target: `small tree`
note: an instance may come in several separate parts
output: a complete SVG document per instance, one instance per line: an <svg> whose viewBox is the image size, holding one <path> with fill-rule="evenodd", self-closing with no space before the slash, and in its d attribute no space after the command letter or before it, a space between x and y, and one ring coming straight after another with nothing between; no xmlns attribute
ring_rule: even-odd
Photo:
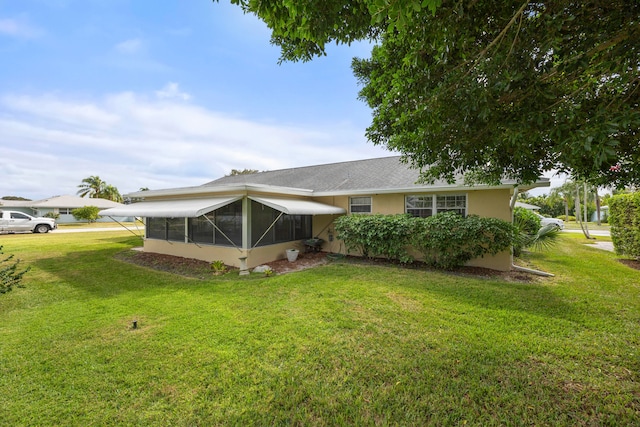
<svg viewBox="0 0 640 427"><path fill-rule="evenodd" d="M98 219L99 215L100 208L93 206L87 206L75 209L71 212L74 218L79 221L85 220L89 223L94 222Z"/></svg>
<svg viewBox="0 0 640 427"><path fill-rule="evenodd" d="M19 260L13 261L14 255L8 255L10 256L0 258L0 295L11 291L14 286L21 287L20 283L24 274L30 270L30 267L21 271L18 270ZM0 245L0 255L4 254Z"/></svg>

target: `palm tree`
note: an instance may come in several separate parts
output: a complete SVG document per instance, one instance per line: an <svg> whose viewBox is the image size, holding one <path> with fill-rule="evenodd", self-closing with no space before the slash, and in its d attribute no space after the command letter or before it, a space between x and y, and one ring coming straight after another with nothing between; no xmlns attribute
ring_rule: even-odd
<svg viewBox="0 0 640 427"><path fill-rule="evenodd" d="M123 199L117 188L111 185L105 185L99 197L107 199L115 202L122 203Z"/></svg>
<svg viewBox="0 0 640 427"><path fill-rule="evenodd" d="M81 197L99 198L105 189L106 183L99 178L99 176L91 176L82 180L82 184L78 185L79 190L78 190L77 194Z"/></svg>

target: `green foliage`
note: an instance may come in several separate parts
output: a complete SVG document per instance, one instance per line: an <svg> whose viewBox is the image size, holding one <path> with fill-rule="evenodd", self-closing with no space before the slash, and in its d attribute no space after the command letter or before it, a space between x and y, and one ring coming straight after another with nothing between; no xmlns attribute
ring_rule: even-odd
<svg viewBox="0 0 640 427"><path fill-rule="evenodd" d="M82 180L82 184L78 185L79 190L76 193L81 197L101 198L120 203L124 200L123 199L117 188L104 182L99 176L91 176Z"/></svg>
<svg viewBox="0 0 640 427"><path fill-rule="evenodd" d="M14 255L10 255L6 257L0 258L0 294L6 293L12 290L14 286L17 287L21 287L21 282L24 274L30 270L30 267L21 271L18 270L19 260L13 262ZM0 255L4 254L0 245Z"/></svg>
<svg viewBox="0 0 640 427"><path fill-rule="evenodd" d="M85 220L90 223L96 221L99 217L100 208L93 206L87 206L75 209L70 212L76 220Z"/></svg>
<svg viewBox="0 0 640 427"><path fill-rule="evenodd" d="M434 216L416 220L416 227L412 237L412 244L422 253L424 262L434 267L444 269L452 269L463 266L468 261L489 254L494 255L509 248L513 244L514 232L513 226L508 222L494 218L483 218L473 215L463 217L453 212L444 212Z"/></svg>
<svg viewBox="0 0 640 427"><path fill-rule="evenodd" d="M51 212L47 212L43 217L48 218L59 219L60 215L61 214L57 213L50 211Z"/></svg>
<svg viewBox="0 0 640 427"><path fill-rule="evenodd" d="M519 230L528 234L533 235L537 233L541 226L541 220L533 211L520 207L514 207L514 222Z"/></svg>
<svg viewBox="0 0 640 427"><path fill-rule="evenodd" d="M611 198L609 202L609 216L608 220L611 227L611 237L615 247L616 253L626 255L640 259L640 192L617 195Z"/></svg>
<svg viewBox="0 0 640 427"><path fill-rule="evenodd" d="M557 219L561 219L566 222L574 222L576 221L576 217L572 215L567 216L565 215L561 215L556 217Z"/></svg>
<svg viewBox="0 0 640 427"><path fill-rule="evenodd" d="M625 0L596 0L585 3L556 0L532 2L517 0L489 0L446 2L439 0L369 0L283 1L231 0L246 12L254 13L264 21L272 32L272 42L282 48L281 60L309 60L325 54L325 45L333 41L348 44L357 40L375 40L371 58L354 60L352 68L363 87L359 95L373 110L373 122L366 132L370 141L406 155L412 164L424 171L425 181L440 178L453 180L457 172L472 173L478 181L497 182L504 178L512 178L522 182L534 182L543 172L554 169L596 183L621 185L640 182L640 147L637 143L640 114L637 97L640 68L640 33L637 29L640 13L640 2Z"/></svg>
<svg viewBox="0 0 640 427"><path fill-rule="evenodd" d="M353 71L363 86L359 96L374 110L373 124L367 130L368 140L405 154L414 166L423 170L426 181L441 178L453 181L457 172L472 172L478 181L496 183L506 177L522 182L533 182L545 171L555 169L592 182L621 185L630 182L640 182L640 148L637 143L637 130L640 125L640 113L635 93L638 87L640 34L637 30L640 3L620 0L590 1L588 8L581 2L556 1L528 2L514 1L453 2L442 5L434 16L424 11L414 17L414 25L404 31L385 32L381 43L374 46L371 58L353 61Z"/></svg>
<svg viewBox="0 0 640 427"><path fill-rule="evenodd" d="M413 261L412 257L408 254L407 249L412 233L414 220L411 216L403 214L393 215L378 215L347 215L337 218L334 224L338 238L344 241L347 251L357 251L367 258L384 257L404 263Z"/></svg>
<svg viewBox="0 0 640 427"><path fill-rule="evenodd" d="M214 274L219 275L226 273L228 269L224 262L220 260L216 260L212 262L211 263L211 269L213 270Z"/></svg>

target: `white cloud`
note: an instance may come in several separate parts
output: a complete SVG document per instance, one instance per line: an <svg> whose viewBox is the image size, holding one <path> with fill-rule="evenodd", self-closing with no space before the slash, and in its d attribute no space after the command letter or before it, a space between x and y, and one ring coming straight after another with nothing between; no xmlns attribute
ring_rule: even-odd
<svg viewBox="0 0 640 427"><path fill-rule="evenodd" d="M23 17L11 19L0 19L0 34L4 34L12 37L30 39L40 37L44 32L40 29L28 23L27 19Z"/></svg>
<svg viewBox="0 0 640 427"><path fill-rule="evenodd" d="M158 91L156 91L156 96L160 99L180 99L186 101L190 100L191 96L187 93L180 91L178 83L170 82L165 87Z"/></svg>
<svg viewBox="0 0 640 427"><path fill-rule="evenodd" d="M140 52L144 48L144 44L142 40L135 38L137 39L130 39L117 44L114 49L119 53L128 55L132 55Z"/></svg>
<svg viewBox="0 0 640 427"><path fill-rule="evenodd" d="M80 181L87 176L96 175L126 193L145 187L153 189L200 185L237 169L248 168L266 170L383 156L391 154L364 141L364 129L357 129L347 123L330 127L305 128L275 123L263 123L243 117L236 117L198 105L184 103L185 95L176 83L168 83L155 97L128 92L107 95L98 99L78 100L64 94L37 96L20 94L0 96L0 133L5 141L0 146L0 158L11 159L10 166L3 166L0 181L0 196L15 195L32 198L42 198L58 194L74 194Z"/></svg>

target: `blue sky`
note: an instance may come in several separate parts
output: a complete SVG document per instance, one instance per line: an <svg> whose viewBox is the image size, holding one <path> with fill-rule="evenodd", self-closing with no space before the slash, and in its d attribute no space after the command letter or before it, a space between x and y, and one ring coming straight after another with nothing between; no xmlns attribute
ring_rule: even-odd
<svg viewBox="0 0 640 427"><path fill-rule="evenodd" d="M279 49L269 43L269 32L265 24L252 15L244 15L238 6L206 0L0 0L0 197L11 195L36 199L65 194L75 194L82 179L95 174L124 193L144 187L154 189L199 185L240 168L265 170L394 155L367 142L364 133L371 120L371 110L357 98L358 84L349 67L353 56L368 57L370 45L331 46L327 56L308 63L278 63Z"/></svg>

